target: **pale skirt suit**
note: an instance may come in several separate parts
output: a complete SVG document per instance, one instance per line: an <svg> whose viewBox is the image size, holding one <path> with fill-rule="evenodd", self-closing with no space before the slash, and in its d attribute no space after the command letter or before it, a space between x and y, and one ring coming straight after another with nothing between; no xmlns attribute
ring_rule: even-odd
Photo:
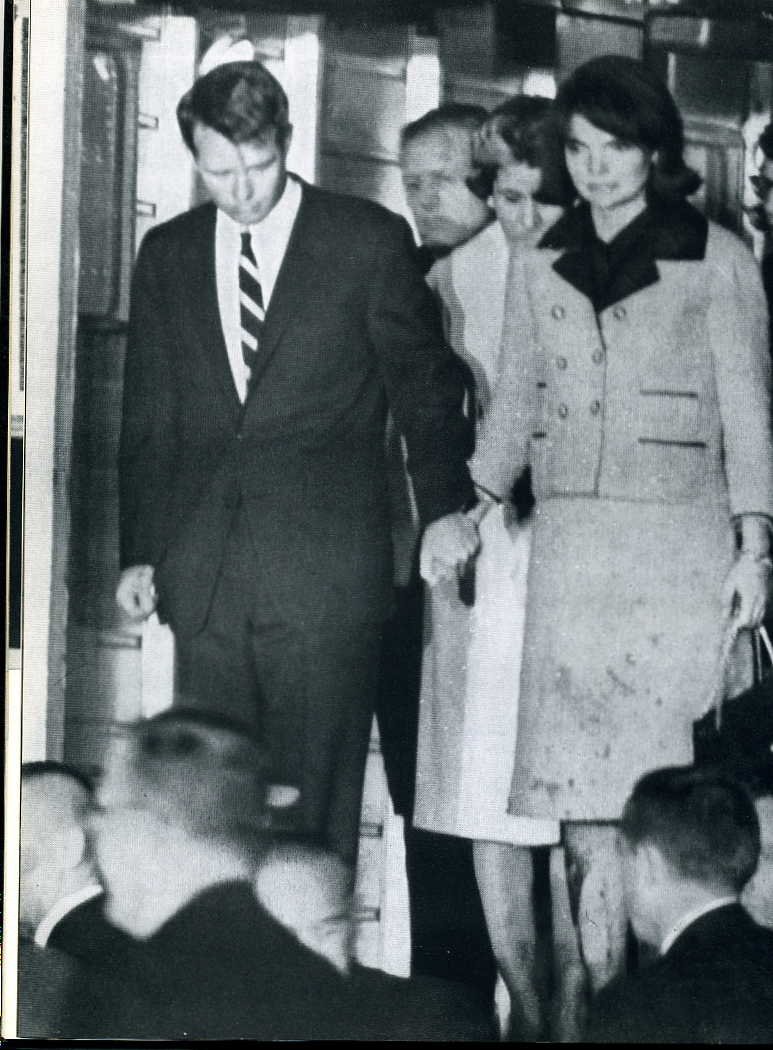
<svg viewBox="0 0 773 1050"><path fill-rule="evenodd" d="M420 710L414 826L435 832L526 845L548 844L557 841L559 829L554 821L534 821L507 814L507 803L517 722L518 692L531 526L505 522L501 505L490 512L481 524L481 549L476 561L475 602L471 608L460 600L456 581L439 582L427 592ZM509 250L501 226L495 221L463 246L435 264L427 279L441 303L447 340L467 363L475 376L479 414L486 414L499 374L501 336L506 297Z"/></svg>
<svg viewBox="0 0 773 1050"><path fill-rule="evenodd" d="M720 594L736 548L732 516L751 512L773 516L773 464L766 304L754 259L739 239L686 205L650 208L633 250L613 274L606 303L597 313L592 304L587 262L590 216L586 205L575 205L522 261L521 277L510 292L525 299L510 315L518 324L502 341L511 355L471 463L476 481L503 493L526 461L531 464L535 501L517 736L509 806L513 814L563 820L616 820L636 778L653 767L691 762L691 723L704 709L713 687L723 630Z"/></svg>

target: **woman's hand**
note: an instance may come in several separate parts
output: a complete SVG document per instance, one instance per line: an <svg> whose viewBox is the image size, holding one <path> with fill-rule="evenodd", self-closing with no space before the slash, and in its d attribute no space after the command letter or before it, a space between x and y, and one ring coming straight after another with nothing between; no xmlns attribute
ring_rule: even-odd
<svg viewBox="0 0 773 1050"><path fill-rule="evenodd" d="M728 618L733 617L739 629L758 627L764 616L768 594L768 588L771 572L771 561L769 557L753 555L741 551L726 577L722 594L723 613Z"/></svg>

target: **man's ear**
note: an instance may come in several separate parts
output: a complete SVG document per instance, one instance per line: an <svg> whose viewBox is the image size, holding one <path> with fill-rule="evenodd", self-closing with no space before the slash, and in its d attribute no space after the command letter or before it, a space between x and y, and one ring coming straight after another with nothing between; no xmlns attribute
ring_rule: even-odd
<svg viewBox="0 0 773 1050"><path fill-rule="evenodd" d="M291 146L293 134L293 124L288 124L284 139L284 149L286 155Z"/></svg>
<svg viewBox="0 0 773 1050"><path fill-rule="evenodd" d="M86 859L86 836L84 830L74 824L62 834L62 864L68 870L74 870Z"/></svg>
<svg viewBox="0 0 773 1050"><path fill-rule="evenodd" d="M666 858L658 846L651 842L645 841L638 846L639 860L643 877L649 885L660 886L670 875L671 869Z"/></svg>

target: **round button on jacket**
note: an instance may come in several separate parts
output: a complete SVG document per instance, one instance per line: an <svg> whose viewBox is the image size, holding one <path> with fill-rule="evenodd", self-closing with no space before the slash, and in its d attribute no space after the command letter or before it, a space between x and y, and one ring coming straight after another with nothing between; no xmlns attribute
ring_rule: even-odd
<svg viewBox="0 0 773 1050"><path fill-rule="evenodd" d="M557 304L552 307L551 312L552 317L558 320L562 319L565 315L565 309L561 304Z"/></svg>
<svg viewBox="0 0 773 1050"><path fill-rule="evenodd" d="M599 413L600 409L600 403L597 399L591 402L590 409L591 414L595 416Z"/></svg>
<svg viewBox="0 0 773 1050"><path fill-rule="evenodd" d="M613 317L617 320L623 320L626 316L626 310L624 306L620 305L613 310Z"/></svg>
<svg viewBox="0 0 773 1050"><path fill-rule="evenodd" d="M594 351L592 355L592 359L593 363L598 364L602 363L604 359L604 353L603 349L599 348Z"/></svg>
<svg viewBox="0 0 773 1050"><path fill-rule="evenodd" d="M567 404L561 403L558 407L558 413L559 417L563 419L567 417L569 412Z"/></svg>
<svg viewBox="0 0 773 1050"><path fill-rule="evenodd" d="M567 368L568 363L566 357L559 355L556 360L556 365L558 369L563 370Z"/></svg>

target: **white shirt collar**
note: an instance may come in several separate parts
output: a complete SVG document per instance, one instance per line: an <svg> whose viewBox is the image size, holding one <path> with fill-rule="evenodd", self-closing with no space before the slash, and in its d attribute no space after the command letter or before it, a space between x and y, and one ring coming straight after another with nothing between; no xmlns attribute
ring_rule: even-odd
<svg viewBox="0 0 773 1050"><path fill-rule="evenodd" d="M95 883L91 883L78 890L58 900L40 922L34 934L34 943L39 947L43 948L47 945L50 935L57 924L68 914L77 907L103 893L102 887Z"/></svg>
<svg viewBox="0 0 773 1050"><path fill-rule="evenodd" d="M737 903L737 896L729 895L708 902L691 909L680 918L671 928L661 944L659 954L664 956L683 932L698 919L711 912L722 907Z"/></svg>
<svg viewBox="0 0 773 1050"><path fill-rule="evenodd" d="M224 212L218 209L217 213L215 241L216 279L219 314L230 367L237 393L241 401L245 400L249 370L243 361L241 345L238 264L241 247L240 239L243 227L234 221ZM288 175L282 195L270 212L261 222L250 226L252 246L257 262L264 306L268 309L279 272L287 250L302 198L302 187L298 178Z"/></svg>

